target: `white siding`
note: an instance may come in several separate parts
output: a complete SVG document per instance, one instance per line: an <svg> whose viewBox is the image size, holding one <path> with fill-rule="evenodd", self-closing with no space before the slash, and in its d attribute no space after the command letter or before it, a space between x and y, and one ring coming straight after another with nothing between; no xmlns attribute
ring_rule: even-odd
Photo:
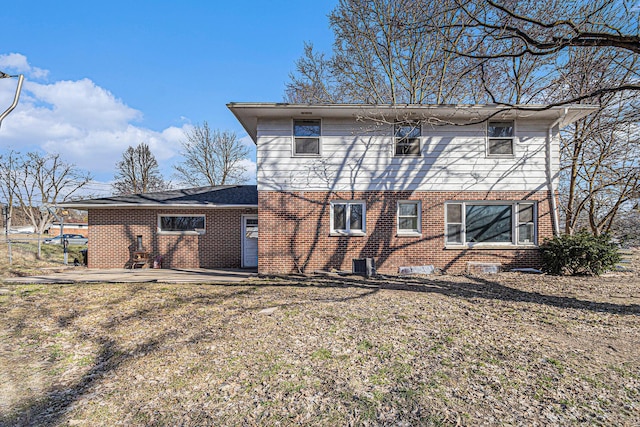
<svg viewBox="0 0 640 427"><path fill-rule="evenodd" d="M258 123L257 134L258 190L310 191L385 190L434 191L483 191L494 190L533 191L547 189L546 144L549 123L516 121L515 157L507 158L486 157L485 124L464 126L438 126L422 125L422 157L394 157L393 127L389 125L368 125L345 119L322 119L321 157L297 157L292 155L292 119L261 119ZM554 137L552 155L555 169L557 163L558 143Z"/></svg>

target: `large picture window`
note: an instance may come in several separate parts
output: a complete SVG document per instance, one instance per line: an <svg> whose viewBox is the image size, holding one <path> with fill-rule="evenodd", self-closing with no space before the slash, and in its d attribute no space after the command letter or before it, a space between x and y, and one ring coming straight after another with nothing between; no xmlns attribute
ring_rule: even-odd
<svg viewBox="0 0 640 427"><path fill-rule="evenodd" d="M158 227L160 232L175 232L180 233L191 232L204 233L205 229L205 216L203 215L186 216L180 215L159 215L158 220Z"/></svg>
<svg viewBox="0 0 640 427"><path fill-rule="evenodd" d="M394 125L395 145L395 156L421 156L421 151L420 141L421 133L421 125L418 123L399 123Z"/></svg>
<svg viewBox="0 0 640 427"><path fill-rule="evenodd" d="M320 154L321 120L293 120L293 128L294 138L293 151L294 155L307 156L315 156Z"/></svg>
<svg viewBox="0 0 640 427"><path fill-rule="evenodd" d="M331 233L340 234L364 234L366 226L366 207L364 202L360 201L337 201L331 203Z"/></svg>
<svg viewBox="0 0 640 427"><path fill-rule="evenodd" d="M454 245L467 245L482 244L529 245L536 243L535 203L527 202L498 202L494 203L474 202L451 202L446 204L445 212L446 228L446 243Z"/></svg>

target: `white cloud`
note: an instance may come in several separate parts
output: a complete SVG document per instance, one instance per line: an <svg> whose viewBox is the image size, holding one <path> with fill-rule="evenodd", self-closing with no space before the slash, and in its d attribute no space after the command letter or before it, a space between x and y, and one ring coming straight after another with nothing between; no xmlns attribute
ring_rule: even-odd
<svg viewBox="0 0 640 427"><path fill-rule="evenodd" d="M110 92L86 78L78 81L60 81L49 83L39 83L29 79L25 80L19 106L4 120L0 129L0 151L11 149L23 152L38 150L61 154L64 160L91 172L104 182L113 176L114 166L128 146L135 146L142 142L148 143L162 168L167 167L178 154L184 128L169 127L161 131L155 131L137 125L143 116L141 112L128 106ZM0 55L0 70L6 67L5 71L12 70L32 75L42 73L40 69L30 66L26 58L21 54ZM13 100L16 84L15 79L0 79L0 111L4 110ZM169 175L171 171L162 169L164 175Z"/></svg>
<svg viewBox="0 0 640 427"><path fill-rule="evenodd" d="M125 126L132 121L136 121L142 119L142 113L127 106L108 91L96 85L88 79L84 79L77 81L62 81L51 84L40 84L28 81L25 85L25 90L31 95L29 100L33 109L38 111L38 115L64 118L66 122L78 128L93 129L110 129Z"/></svg>
<svg viewBox="0 0 640 427"><path fill-rule="evenodd" d="M26 56L16 53L11 53L9 54L0 55L0 70L4 71L11 74L12 72L24 74L28 77L36 79L45 79L50 71L31 66L28 62Z"/></svg>
<svg viewBox="0 0 640 427"><path fill-rule="evenodd" d="M122 158L122 153L130 146L135 146L142 142L147 143L157 160L166 179L171 179L173 174L172 165L179 161L181 144L184 138L184 131L193 127L189 118L181 117L182 126L171 126L159 131L152 130L139 125L143 117L142 112L128 106L106 89L99 86L87 78L76 81L41 82L35 76L46 76L47 72L30 65L23 54L0 55L0 70L11 73L23 73L27 76L17 108L4 120L0 128L0 153L11 149L22 152L37 151L60 154L64 160L92 173L96 181L88 191L93 194L105 195L109 190L109 182L113 177L116 163ZM10 105L15 93L17 79L0 79L0 113ZM250 158L242 162L247 169L248 183L256 183L255 143L246 135L239 141L250 150Z"/></svg>
<svg viewBox="0 0 640 427"><path fill-rule="evenodd" d="M249 135L246 135L238 140L245 146L250 149L255 149L256 145L252 139Z"/></svg>
<svg viewBox="0 0 640 427"><path fill-rule="evenodd" d="M241 165L245 167L246 169L245 177L248 179L246 183L249 184L255 184L256 182L256 164L253 160L246 159L241 162Z"/></svg>

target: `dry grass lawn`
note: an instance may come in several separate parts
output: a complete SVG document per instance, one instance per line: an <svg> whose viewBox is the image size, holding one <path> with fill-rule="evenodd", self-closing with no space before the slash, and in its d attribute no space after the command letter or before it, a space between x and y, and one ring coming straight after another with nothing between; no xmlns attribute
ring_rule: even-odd
<svg viewBox="0 0 640 427"><path fill-rule="evenodd" d="M229 425L640 425L640 277L633 272L598 278L560 278L545 276L504 273L490 276L435 276L427 278L362 280L331 278L258 279L239 285L92 284L88 285L0 285L0 425L84 426Z"/></svg>

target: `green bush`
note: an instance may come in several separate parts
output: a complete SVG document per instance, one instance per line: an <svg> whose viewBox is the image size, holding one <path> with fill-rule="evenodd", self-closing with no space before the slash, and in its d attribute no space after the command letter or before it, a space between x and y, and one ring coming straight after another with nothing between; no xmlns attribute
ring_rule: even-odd
<svg viewBox="0 0 640 427"><path fill-rule="evenodd" d="M575 275L598 275L613 268L620 260L616 245L612 243L607 235L596 236L590 233L582 231L574 235L565 235L551 239L546 239L540 247L545 271L551 274L560 275L564 274Z"/></svg>

